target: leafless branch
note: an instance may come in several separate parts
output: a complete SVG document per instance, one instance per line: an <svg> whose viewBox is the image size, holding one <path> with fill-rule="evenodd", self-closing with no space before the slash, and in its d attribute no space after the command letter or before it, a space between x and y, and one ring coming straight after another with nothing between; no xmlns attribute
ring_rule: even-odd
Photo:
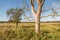
<svg viewBox="0 0 60 40"><path fill-rule="evenodd" d="M34 0L31 0L31 6L33 15L36 16L36 11L34 7Z"/></svg>
<svg viewBox="0 0 60 40"><path fill-rule="evenodd" d="M41 6L42 5L43 6L45 0L42 0Z"/></svg>

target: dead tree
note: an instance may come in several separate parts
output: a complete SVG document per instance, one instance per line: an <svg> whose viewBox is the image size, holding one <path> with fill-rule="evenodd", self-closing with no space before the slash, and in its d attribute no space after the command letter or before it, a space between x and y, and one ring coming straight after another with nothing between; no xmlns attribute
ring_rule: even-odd
<svg viewBox="0 0 60 40"><path fill-rule="evenodd" d="M42 11L42 7L44 3L44 0L36 0L36 1L38 5L38 10L36 11L34 7L34 0L31 0L31 4L32 12L35 17L35 31L36 33L40 33L40 16Z"/></svg>

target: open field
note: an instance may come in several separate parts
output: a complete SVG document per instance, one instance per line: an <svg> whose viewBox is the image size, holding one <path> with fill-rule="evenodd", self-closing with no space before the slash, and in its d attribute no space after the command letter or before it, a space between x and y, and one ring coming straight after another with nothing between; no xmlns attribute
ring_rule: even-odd
<svg viewBox="0 0 60 40"><path fill-rule="evenodd" d="M53 29L51 30L55 29L58 30L56 29L60 29L60 23L42 23L40 24L41 28L40 26L41 30L46 29L50 30ZM0 23L0 28L2 28L9 27L7 28L11 27L15 28L16 24L14 23ZM24 27L29 28L34 27L34 23L19 23L18 28L21 27L23 27L26 28Z"/></svg>
<svg viewBox="0 0 60 40"><path fill-rule="evenodd" d="M1 37L3 35L3 38L5 38L6 40L37 40L37 39L34 38L34 23L19 23L18 27L17 27L17 30L15 26L15 23L0 23L0 39L4 40L4 39L2 39ZM42 23L40 24L42 26L40 27L41 29L40 29L42 33L41 33L40 38L38 40L60 40L60 23ZM10 38L11 35L13 35L14 37ZM10 31L13 33L9 34ZM5 37L7 35L8 37L6 37L6 38ZM31 35L28 34L31 34ZM7 33L5 34L5 33ZM17 34L15 35L15 34ZM30 36L28 37L28 36ZM33 32L32 31L33 31ZM15 32L15 33L14 33ZM32 32L32 33L31 32ZM2 33L2 34L1 33ZM8 35L9 34L9 35ZM17 35L17 36L16 35ZM16 37L15 36L16 36ZM33 37L32 36L33 36ZM15 37L15 38L14 37ZM30 37L30 38L29 38Z"/></svg>

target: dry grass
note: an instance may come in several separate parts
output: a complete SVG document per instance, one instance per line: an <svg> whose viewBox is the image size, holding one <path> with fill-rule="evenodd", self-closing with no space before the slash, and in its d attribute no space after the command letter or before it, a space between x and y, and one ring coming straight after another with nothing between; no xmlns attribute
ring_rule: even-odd
<svg viewBox="0 0 60 40"><path fill-rule="evenodd" d="M42 26L40 27L42 31L43 30L48 30L52 31L55 30L60 29L60 23L41 23L40 25ZM0 30L2 28L6 28L7 27L8 28L13 27L11 28L15 28L16 24L14 23L0 23ZM34 27L34 23L19 23L18 27L26 27L27 28Z"/></svg>
<svg viewBox="0 0 60 40"><path fill-rule="evenodd" d="M24 40L26 39L29 40L29 38L30 36L33 36L28 34L33 34L29 32L32 31L34 29L34 23L19 23L19 25L18 25L18 30L16 31L16 29L15 29L16 27L15 27L15 23L0 23L0 32L2 32L4 34L4 31L6 33L6 31L10 32L9 29L11 29L14 30L14 32L13 31L11 31L12 33L16 32L17 35L19 35L20 37L13 38L12 40L17 40L17 38L20 40L20 37L23 37L23 39L21 38L23 40L24 39ZM60 35L59 35L60 34L60 23L42 23L40 24L41 27L40 27L40 30L42 31L43 34L40 35L41 36L41 40L46 40L45 38L47 38L47 40L60 40ZM32 38L32 40L34 39L35 40L35 38L31 37ZM7 34L9 34L9 33L6 34L8 37L9 35L7 35ZM4 37L2 39L5 38L5 39L8 39ZM22 27L23 29L20 28ZM12 34L10 34L11 36ZM9 39L11 39L10 37ZM27 38L27 37L29 37ZM6 29L7 29L7 30ZM27 33L27 34L26 34ZM34 33L33 33L34 34ZM15 34L14 34L15 35ZM5 35L4 35L5 36ZM42 36L41 36L42 35Z"/></svg>

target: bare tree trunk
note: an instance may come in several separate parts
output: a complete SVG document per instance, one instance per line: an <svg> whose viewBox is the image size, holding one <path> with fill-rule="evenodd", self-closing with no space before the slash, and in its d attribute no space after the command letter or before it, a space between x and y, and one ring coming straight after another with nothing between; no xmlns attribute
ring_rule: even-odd
<svg viewBox="0 0 60 40"><path fill-rule="evenodd" d="M40 32L40 15L42 11L42 7L44 3L44 0L36 0L36 1L38 5L38 10L36 11L34 7L34 0L31 0L31 4L32 10L33 15L36 17L35 20L35 31L38 35Z"/></svg>
<svg viewBox="0 0 60 40"><path fill-rule="evenodd" d="M37 15L35 19L35 32L38 33L40 32L40 15Z"/></svg>
<svg viewBox="0 0 60 40"><path fill-rule="evenodd" d="M16 30L18 26L18 22L16 22Z"/></svg>

